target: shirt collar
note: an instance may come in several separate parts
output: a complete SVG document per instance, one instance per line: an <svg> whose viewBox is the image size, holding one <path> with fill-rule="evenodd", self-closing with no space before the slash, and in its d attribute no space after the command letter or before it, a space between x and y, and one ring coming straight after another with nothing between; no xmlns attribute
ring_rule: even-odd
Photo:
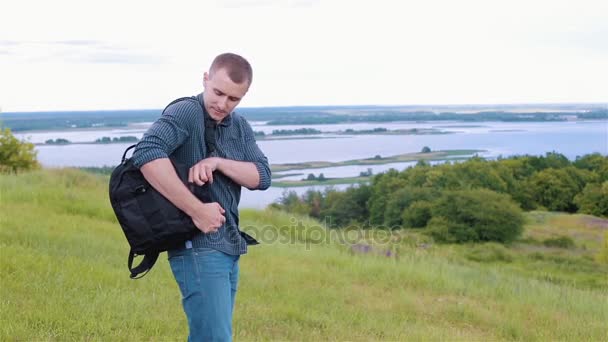
<svg viewBox="0 0 608 342"><path fill-rule="evenodd" d="M209 120L213 120L208 113L204 105L203 93L201 93L196 96L197 99L200 103L202 107L205 121ZM218 125L219 126L228 127L232 125L232 114L234 113L231 113L223 119Z"/></svg>

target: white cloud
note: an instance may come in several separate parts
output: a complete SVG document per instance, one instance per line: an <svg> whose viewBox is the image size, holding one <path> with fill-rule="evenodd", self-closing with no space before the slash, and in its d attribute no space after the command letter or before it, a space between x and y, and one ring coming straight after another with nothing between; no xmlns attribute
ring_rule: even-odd
<svg viewBox="0 0 608 342"><path fill-rule="evenodd" d="M26 0L10 4L0 23L0 106L5 110L160 108L172 98L200 92L202 74L215 55L225 51L240 53L249 58L254 68L254 85L242 105L377 104L607 101L608 95L604 83L608 77L607 2L588 0L485 1L479 0L443 1L436 0L404 1L379 0L375 2L350 0L319 1L238 0L210 2L182 1L158 4L148 1L108 1L93 3L61 0L52 2Z"/></svg>

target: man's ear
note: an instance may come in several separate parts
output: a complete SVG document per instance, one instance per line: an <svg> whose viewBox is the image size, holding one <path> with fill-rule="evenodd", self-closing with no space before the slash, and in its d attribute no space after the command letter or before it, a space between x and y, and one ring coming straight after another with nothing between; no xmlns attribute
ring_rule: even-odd
<svg viewBox="0 0 608 342"><path fill-rule="evenodd" d="M208 72L204 72L203 83L204 88L208 87L207 86L207 83L209 79L209 75Z"/></svg>

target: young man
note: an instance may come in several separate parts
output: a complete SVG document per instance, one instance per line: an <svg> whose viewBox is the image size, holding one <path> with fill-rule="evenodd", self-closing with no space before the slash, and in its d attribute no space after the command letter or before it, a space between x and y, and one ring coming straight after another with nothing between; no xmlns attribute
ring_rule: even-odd
<svg viewBox="0 0 608 342"><path fill-rule="evenodd" d="M203 80L204 92L193 99L187 99L173 103L167 107L162 116L151 126L137 146L133 156L134 161L150 184L174 204L190 216L200 232L181 247L168 252L173 273L182 293L182 304L188 320L191 341L230 341L232 337L232 316L237 288L239 269L238 264L239 256L246 253L248 236L239 230L239 216L238 209L241 187L264 190L270 186L271 173L267 159L255 142L253 130L244 118L232 112L246 94L252 81L252 70L250 65L242 56L226 53L216 57ZM170 161L169 155L178 162L189 167L189 182L206 188L211 202L203 203L180 181Z"/></svg>

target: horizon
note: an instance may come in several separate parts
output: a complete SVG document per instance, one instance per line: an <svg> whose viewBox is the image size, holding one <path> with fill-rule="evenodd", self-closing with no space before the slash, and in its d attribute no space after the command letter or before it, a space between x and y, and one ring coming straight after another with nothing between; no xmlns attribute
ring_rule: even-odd
<svg viewBox="0 0 608 342"><path fill-rule="evenodd" d="M601 109L608 109L608 102L568 102L508 103L464 103L460 104L456 103L446 104L363 104L343 105L339 104L335 105L298 105L276 106L237 106L234 111L238 113L241 109L260 109L317 108L412 108L433 108L431 107L444 108L475 107L481 109L495 107L515 107L519 106L524 107L542 106L557 107L556 110L560 110L559 106L590 106L588 107L602 106L606 107ZM161 110L165 107L159 107L157 108L125 108L103 109L92 109L46 110L24 111L4 111L0 107L0 114L55 113L95 112L133 111L150 111ZM543 108L547 110L553 108ZM591 110L596 108L587 108Z"/></svg>

